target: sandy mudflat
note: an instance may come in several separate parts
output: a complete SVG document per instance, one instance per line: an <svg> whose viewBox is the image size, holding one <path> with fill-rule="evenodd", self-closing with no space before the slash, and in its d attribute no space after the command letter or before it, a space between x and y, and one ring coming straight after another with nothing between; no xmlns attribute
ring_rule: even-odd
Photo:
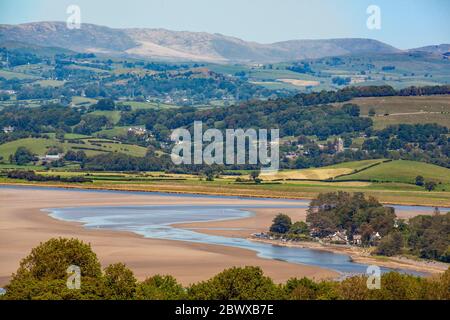
<svg viewBox="0 0 450 320"><path fill-rule="evenodd" d="M42 211L43 208L56 208L80 206L189 204L236 204L236 199L226 199L166 196L154 194L139 194L33 189L0 188L0 286L5 285L13 272L17 270L20 260L28 254L33 247L53 237L75 237L91 244L103 266L117 262L124 262L134 271L136 276L141 280L154 274L171 274L185 285L201 280L205 280L228 267L249 265L262 267L266 274L278 282L284 281L291 277L301 277L306 276L317 279L337 277L336 272L318 267L294 264L258 258L255 252L237 248L175 241L147 239L131 233L100 230L88 230L78 224L55 220ZM247 237L251 232L267 230L274 215L280 212L289 213L295 221L305 215L304 210L298 209L258 209L255 216L247 219L228 221L227 227L242 229L237 231L222 231L222 235ZM238 202L243 205L258 204L282 205L288 203L283 200L268 200L246 199ZM208 227L210 224L204 224L200 227ZM223 221L219 226L224 226Z"/></svg>

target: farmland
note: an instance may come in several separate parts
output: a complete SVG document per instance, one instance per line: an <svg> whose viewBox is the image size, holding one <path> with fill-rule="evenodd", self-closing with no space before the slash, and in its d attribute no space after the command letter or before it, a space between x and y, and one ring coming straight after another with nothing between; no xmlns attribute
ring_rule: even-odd
<svg viewBox="0 0 450 320"><path fill-rule="evenodd" d="M361 170L378 163L379 163L385 160L365 160L363 161L347 162L335 165L324 167L318 168L314 168L298 170L286 170L280 171L276 173L263 173L261 176L263 180L271 181L276 180L325 180L332 179L338 176L348 174Z"/></svg>
<svg viewBox="0 0 450 320"><path fill-rule="evenodd" d="M449 169L429 164L420 162L401 160L393 161L382 163L356 173L337 178L337 180L352 180L386 182L414 183L417 176L423 176L430 180L444 184L450 184L450 171Z"/></svg>
<svg viewBox="0 0 450 320"><path fill-rule="evenodd" d="M351 101L361 107L361 114L367 116L372 108L376 113L377 116L373 117L375 129L381 129L391 125L403 123L411 124L436 123L450 128L450 95L438 95L436 96L395 97L358 98Z"/></svg>
<svg viewBox="0 0 450 320"><path fill-rule="evenodd" d="M173 174L161 172L145 172L133 173L82 171L72 171L68 168L58 168L44 171L38 168L33 168L38 174L49 175L59 175L67 177L76 176L83 176L93 179L93 183L75 184L25 182L29 184L38 184L73 187L158 192L191 193L261 197L288 198L311 198L320 193L336 191L363 192L376 197L385 203L440 206L450 207L450 170L436 166L410 161L398 161L384 162L384 159L346 163L321 169L307 169L308 174L316 179L321 175L325 180L293 180L275 181L265 180L259 184L252 183L245 172L235 172L242 182L237 182L236 176L225 175L219 175L212 181L207 181L203 175L185 174ZM431 180L442 183L435 191L429 192L414 184L414 180L417 174L423 175L426 180ZM328 180L332 169L338 170L332 174L340 174L344 168L346 172L357 170L362 170L357 173L344 176L335 180ZM24 183L24 181L0 178L0 182L7 183ZM281 177L291 177L290 171L280 171ZM311 170L317 170L313 175Z"/></svg>
<svg viewBox="0 0 450 320"><path fill-rule="evenodd" d="M43 138L25 138L10 142L0 145L0 155L5 160L9 159L10 155L14 154L18 147L25 147L35 154L42 156L46 154L50 148L60 147L65 153L69 150L81 150L85 152L87 156L91 156L103 153L118 152L138 156L144 156L146 152L146 148L135 145L122 144L112 140L91 138L75 140L66 140L62 142L56 139L52 138L47 139Z"/></svg>

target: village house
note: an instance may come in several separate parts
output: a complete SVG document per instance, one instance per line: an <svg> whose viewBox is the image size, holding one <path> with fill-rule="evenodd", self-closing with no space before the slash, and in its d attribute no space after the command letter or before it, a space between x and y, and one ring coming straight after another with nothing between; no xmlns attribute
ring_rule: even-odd
<svg viewBox="0 0 450 320"><path fill-rule="evenodd" d="M3 94L12 95L16 94L16 91L12 90L0 90L0 94Z"/></svg>
<svg viewBox="0 0 450 320"><path fill-rule="evenodd" d="M369 242L374 243L378 241L381 240L382 237L381 236L379 233L380 232L375 232L371 235L370 240L371 241Z"/></svg>
<svg viewBox="0 0 450 320"><path fill-rule="evenodd" d="M172 104L174 101L172 97L170 96L168 96L164 101L164 103L168 104Z"/></svg>
<svg viewBox="0 0 450 320"><path fill-rule="evenodd" d="M6 135L7 134L14 132L15 128L11 126L5 126L7 127L3 127L3 131Z"/></svg>
<svg viewBox="0 0 450 320"><path fill-rule="evenodd" d="M285 157L290 160L294 160L298 158L299 155L297 153L291 152L289 153L287 153Z"/></svg>
<svg viewBox="0 0 450 320"><path fill-rule="evenodd" d="M354 234L356 235L353 235L353 244L356 245L362 245L362 235L358 234Z"/></svg>
<svg viewBox="0 0 450 320"><path fill-rule="evenodd" d="M339 137L335 143L335 147L336 153L340 153L344 151L344 144L343 139L340 138Z"/></svg>
<svg viewBox="0 0 450 320"><path fill-rule="evenodd" d="M147 132L148 131L144 128L138 127L131 127L128 129L128 133L133 134L139 136L145 135Z"/></svg>
<svg viewBox="0 0 450 320"><path fill-rule="evenodd" d="M255 233L251 235L254 237L260 239L269 239L269 237L270 237L268 233L260 232L262 233Z"/></svg>
<svg viewBox="0 0 450 320"><path fill-rule="evenodd" d="M345 229L344 231L338 231L331 235L327 236L324 240L324 241L329 242L343 244L347 244L348 242L348 238L346 234L346 233Z"/></svg>
<svg viewBox="0 0 450 320"><path fill-rule="evenodd" d="M60 153L59 154L53 155L47 155L39 157L40 162L41 161L50 162L61 160L63 158L64 154Z"/></svg>

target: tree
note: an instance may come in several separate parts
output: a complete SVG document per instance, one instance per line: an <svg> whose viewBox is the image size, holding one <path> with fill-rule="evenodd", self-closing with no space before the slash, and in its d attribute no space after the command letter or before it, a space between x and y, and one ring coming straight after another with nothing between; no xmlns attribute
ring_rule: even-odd
<svg viewBox="0 0 450 320"><path fill-rule="evenodd" d="M435 189L437 185L434 181L429 181L425 183L425 190L429 191L430 192L434 190L435 190Z"/></svg>
<svg viewBox="0 0 450 320"><path fill-rule="evenodd" d="M392 256L396 255L400 253L403 247L404 243L402 234L399 232L394 232L382 238L379 243L376 252L378 254L388 256Z"/></svg>
<svg viewBox="0 0 450 320"><path fill-rule="evenodd" d="M288 232L291 228L292 224L291 218L287 215L279 213L273 220L273 222L270 228L271 233L272 232L284 234Z"/></svg>
<svg viewBox="0 0 450 320"><path fill-rule="evenodd" d="M15 164L20 165L25 165L29 163L35 159L34 155L25 147L21 146L22 147L18 147L15 153L14 152L13 160Z"/></svg>
<svg viewBox="0 0 450 320"><path fill-rule="evenodd" d="M64 159L68 161L75 161L77 160L77 156L75 151L71 150L70 150L65 154Z"/></svg>
<svg viewBox="0 0 450 320"><path fill-rule="evenodd" d="M62 142L64 142L65 136L65 132L63 130L59 129L58 129L55 134L55 138Z"/></svg>
<svg viewBox="0 0 450 320"><path fill-rule="evenodd" d="M358 231L361 236L361 240L363 245L370 245L371 243L371 237L374 232L373 228L370 224L366 223L362 223L358 230Z"/></svg>
<svg viewBox="0 0 450 320"><path fill-rule="evenodd" d="M166 276L156 275L147 279L138 285L136 295L137 299L144 300L175 300L186 299L186 293L182 285L178 283L176 279L171 276Z"/></svg>
<svg viewBox="0 0 450 320"><path fill-rule="evenodd" d="M358 231L363 232L362 229L366 232L369 230L368 225L374 231L384 235L388 233L393 229L394 223L396 217L394 208L389 207L385 207L378 202L375 198L371 197L366 198L363 193L356 193L352 194L345 192L338 192L336 193L329 193L321 194L311 202L307 212L306 220L312 230L314 230L314 236L321 237L325 237L339 230L345 230L351 236Z"/></svg>
<svg viewBox="0 0 450 320"><path fill-rule="evenodd" d="M319 288L318 284L310 279L305 277L301 279L293 278L289 279L284 286L284 290L287 298L291 300L316 300Z"/></svg>
<svg viewBox="0 0 450 320"><path fill-rule="evenodd" d="M94 107L97 110L108 110L108 111L116 109L115 108L115 104L113 100L108 98L104 99L100 99Z"/></svg>
<svg viewBox="0 0 450 320"><path fill-rule="evenodd" d="M370 291L367 287L367 278L360 276L356 276L345 279L340 283L339 288L339 293L340 299L349 300L367 300L369 297Z"/></svg>
<svg viewBox="0 0 450 320"><path fill-rule="evenodd" d="M374 117L376 114L376 110L374 108L370 108L368 113L369 117Z"/></svg>
<svg viewBox="0 0 450 320"><path fill-rule="evenodd" d="M255 171L257 170L250 172L250 177L254 182L258 184L259 183L261 182L261 179L258 178L260 174L260 171Z"/></svg>
<svg viewBox="0 0 450 320"><path fill-rule="evenodd" d="M424 184L424 177L420 175L416 177L415 180L415 184L418 186L423 186Z"/></svg>
<svg viewBox="0 0 450 320"><path fill-rule="evenodd" d="M411 218L409 221L407 240L411 253L427 259L433 259L448 262L450 261L449 249L450 245L450 240L448 236L450 233L450 213L435 215L422 215Z"/></svg>
<svg viewBox="0 0 450 320"><path fill-rule="evenodd" d="M64 158L67 162L68 161L85 162L87 159L87 157L84 151L81 150L76 152L72 150L68 150L64 157Z"/></svg>
<svg viewBox="0 0 450 320"><path fill-rule="evenodd" d="M92 250L90 246L76 239L69 239L59 238L57 239L51 239L31 250L30 254L20 262L19 268L13 276L11 281L6 287L8 299L78 299L97 297L102 296L101 268L96 255ZM69 290L66 285L68 275L67 271L68 267L74 265L79 267L81 272L81 290Z"/></svg>
<svg viewBox="0 0 450 320"><path fill-rule="evenodd" d="M28 256L21 261L20 266L15 276L19 278L23 276L28 275L38 280L47 279L67 279L67 268L72 265L76 265L80 268L82 276L96 277L101 274L101 268L96 255L92 250L90 246L77 239L71 239L59 238L57 239L51 239L45 243L41 243L38 247L34 248Z"/></svg>
<svg viewBox="0 0 450 320"><path fill-rule="evenodd" d="M129 300L134 298L136 291L137 285L137 281L133 274L133 272L122 263L118 263L108 266L105 270L104 280L107 290L108 298L114 300Z"/></svg>
<svg viewBox="0 0 450 320"><path fill-rule="evenodd" d="M290 226L289 233L301 235L299 234L308 235L309 235L309 229L308 225L305 222L301 221L297 221L299 222L295 222L291 227Z"/></svg>
<svg viewBox="0 0 450 320"><path fill-rule="evenodd" d="M360 108L358 105L352 104L344 104L342 108L343 111L353 117L359 117L360 113Z"/></svg>
<svg viewBox="0 0 450 320"><path fill-rule="evenodd" d="M281 296L281 292L271 279L265 276L260 267L252 267L236 268L237 267L225 270L207 281L192 285L188 290L189 299L200 300L256 300L277 299Z"/></svg>

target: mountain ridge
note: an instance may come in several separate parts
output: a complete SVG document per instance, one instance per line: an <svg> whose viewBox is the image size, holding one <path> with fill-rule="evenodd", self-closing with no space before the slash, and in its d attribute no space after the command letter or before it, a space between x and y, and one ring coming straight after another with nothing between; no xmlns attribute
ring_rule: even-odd
<svg viewBox="0 0 450 320"><path fill-rule="evenodd" d="M42 46L59 47L78 52L90 52L117 56L182 61L195 61L223 63L232 62L261 63L280 62L336 56L370 53L400 53L404 51L374 39L356 38L325 39L315 40L289 40L265 44L216 33L181 31L174 31L162 28L113 28L86 23L79 29L69 30L64 22L46 21L12 25L0 24L0 42L11 41L17 41Z"/></svg>

